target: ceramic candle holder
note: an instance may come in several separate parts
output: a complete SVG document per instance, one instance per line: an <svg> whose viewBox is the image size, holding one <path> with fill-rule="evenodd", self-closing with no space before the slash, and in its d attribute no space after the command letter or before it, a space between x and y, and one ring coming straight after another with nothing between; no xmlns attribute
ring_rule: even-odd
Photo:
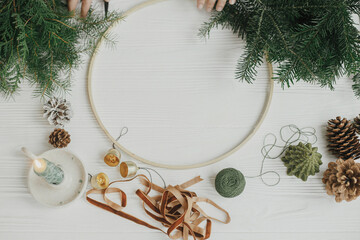
<svg viewBox="0 0 360 240"><path fill-rule="evenodd" d="M50 207L58 207L66 205L72 202L82 196L86 189L88 180L88 176L84 166L80 159L71 153L60 149L55 149L46 152L38 156L33 155L34 159L46 159L50 162L59 167L63 172L64 177L60 184L51 184L42 177L37 174L34 170L34 166L30 167L28 178L28 186L31 193L38 202Z"/></svg>

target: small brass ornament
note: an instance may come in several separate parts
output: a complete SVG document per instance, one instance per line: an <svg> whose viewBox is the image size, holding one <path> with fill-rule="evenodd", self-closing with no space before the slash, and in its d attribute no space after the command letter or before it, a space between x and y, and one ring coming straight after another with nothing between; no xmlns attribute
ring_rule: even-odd
<svg viewBox="0 0 360 240"><path fill-rule="evenodd" d="M98 190L105 189L109 186L109 177L104 173L100 173L96 175L91 177L91 184L94 189L100 189Z"/></svg>
<svg viewBox="0 0 360 240"><path fill-rule="evenodd" d="M123 178L127 178L134 177L139 169L135 163L131 161L125 161L120 164L120 173Z"/></svg>
<svg viewBox="0 0 360 240"><path fill-rule="evenodd" d="M118 150L114 149L110 149L107 153L104 158L104 161L107 165L111 167L115 167L119 165L121 157L121 153Z"/></svg>

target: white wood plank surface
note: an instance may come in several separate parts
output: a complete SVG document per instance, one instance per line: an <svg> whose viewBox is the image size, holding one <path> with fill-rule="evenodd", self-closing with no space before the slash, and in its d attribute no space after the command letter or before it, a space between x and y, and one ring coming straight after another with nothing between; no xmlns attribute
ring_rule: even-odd
<svg viewBox="0 0 360 240"><path fill-rule="evenodd" d="M129 133L119 141L136 153L155 161L180 164L204 161L233 147L253 125L263 105L268 84L266 66L261 66L256 82L250 85L233 80L236 62L244 44L226 30L213 31L211 39L205 42L196 36L198 28L209 15L196 9L194 0L170 0L135 13L113 30L118 34L118 43L115 49L102 48L96 60L94 74L94 95L97 108L106 126L115 137L123 126L129 127ZM179 171L157 169L169 184L177 184L199 175L205 180L191 188L201 196L210 198L231 212L232 222L227 225L214 223L212 239L337 239L341 238L360 239L360 200L339 204L325 192L321 179L328 162L336 160L327 152L324 131L327 120L340 115L351 118L360 113L360 101L354 97L349 79L341 78L333 91L302 83L284 90L276 84L272 105L269 114L260 130L248 144L235 154L219 163L199 169ZM1 100L0 107L0 239L134 239L168 239L165 235L153 231L96 208L86 202L84 197L68 207L52 209L39 205L31 196L27 188L27 174L30 164L20 152L21 147L26 146L38 154L51 148L46 139L53 129L42 116L42 104L37 98L33 98L31 88L24 82L21 93L12 100ZM217 172L226 167L233 167L240 170L247 176L257 175L262 161L260 151L264 137L268 132L278 133L280 127L287 124L295 124L301 127L311 126L317 129L319 140L317 145L324 158L321 172L306 182L287 176L281 160L266 161L265 170L276 170L281 176L281 183L275 187L266 187L259 178L249 179L243 195L233 199L223 199L214 191L214 180ZM97 124L91 112L86 93L86 63L83 68L76 71L72 91L68 98L72 103L76 115L66 129L71 133L72 141L68 148L82 159L90 173L106 172L112 180L120 178L118 170L107 167L101 158L111 145ZM145 220L150 220L143 212L140 202L133 191L139 187L136 183L122 186L128 194L129 200L127 211ZM110 8L124 10L142 1L138 0L111 1ZM131 160L129 156L123 156L123 160ZM83 59L88 63L88 56Z"/></svg>

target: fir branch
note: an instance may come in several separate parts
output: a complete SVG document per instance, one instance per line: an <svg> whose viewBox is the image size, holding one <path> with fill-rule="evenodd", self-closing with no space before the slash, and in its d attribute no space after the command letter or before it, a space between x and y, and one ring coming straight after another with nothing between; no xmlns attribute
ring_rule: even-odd
<svg viewBox="0 0 360 240"><path fill-rule="evenodd" d="M351 16L360 13L360 0L309 0L305 1L291 0L239 0L233 5L227 4L222 12L215 12L207 23L203 25L198 34L208 37L211 29L220 27L229 29L246 41L245 53L239 59L236 72L236 78L250 82L256 78L256 69L263 58L264 52L268 52L268 61L278 64L275 77L283 86L289 86L301 80L306 82L315 83L323 87L328 87L332 89L337 78L343 75L358 74L360 70L360 35Z"/></svg>
<svg viewBox="0 0 360 240"><path fill-rule="evenodd" d="M258 46L258 44L261 38L260 34L265 11L265 9L264 8L261 12L260 17L258 23L258 27L256 33L256 38L254 42L248 46L247 45L247 50L246 54L243 59L238 64L236 75L238 79L251 83L255 77L257 73L254 69L259 65L262 63L262 57L264 53L264 49Z"/></svg>
<svg viewBox="0 0 360 240"><path fill-rule="evenodd" d="M352 88L354 92L356 97L359 98L360 98L360 73L356 74L353 78L353 80L352 78L354 85L353 83Z"/></svg>
<svg viewBox="0 0 360 240"><path fill-rule="evenodd" d="M289 48L288 44L285 39L284 35L281 31L278 25L275 21L273 17L269 14L269 18L270 18L274 26L279 34L280 37L284 45L284 48L297 58L306 69L312 76L314 78L316 78L315 74L311 71L309 67L301 57L291 49Z"/></svg>
<svg viewBox="0 0 360 240"><path fill-rule="evenodd" d="M121 13L112 13L106 18L99 14L92 12L85 20L75 17L73 18L61 0L0 0L0 44L0 92L7 97L17 92L20 82L25 79L36 88L35 92L37 96L51 96L55 94L62 94L68 91L71 84L71 72L82 63L80 54L84 53L90 53L94 50L97 39L104 37L105 32L110 25L121 18Z"/></svg>
<svg viewBox="0 0 360 240"><path fill-rule="evenodd" d="M75 28L68 25L61 21L57 19L44 19L46 20L55 21L73 30L77 30Z"/></svg>

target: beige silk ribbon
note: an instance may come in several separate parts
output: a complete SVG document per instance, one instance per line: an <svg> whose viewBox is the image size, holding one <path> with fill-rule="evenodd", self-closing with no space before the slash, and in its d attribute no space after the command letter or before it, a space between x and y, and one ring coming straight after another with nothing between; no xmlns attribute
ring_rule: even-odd
<svg viewBox="0 0 360 240"><path fill-rule="evenodd" d="M164 189L150 182L148 178L144 175L140 174L132 178L111 182L107 189L101 190L91 189L86 194L86 198L89 203L141 225L145 226L149 228L158 230L168 235L172 239L178 239L182 237L184 240L188 240L189 236L192 236L194 240L208 239L210 237L212 220L220 222L225 224L229 223L231 219L229 213L211 200L206 198L199 197L193 192L185 189L201 181L200 175L180 185L172 186L170 185ZM143 206L144 210L150 217L159 222L168 229L165 231L158 227L154 226L123 211L127 204L127 195L119 188L110 186L115 183L129 182L137 178L146 187L145 192L139 189L135 192L143 202ZM199 202L208 203L224 213L227 217L224 221L208 216L198 205ZM120 204L113 202L106 196L112 193L118 193L120 197ZM102 194L105 203L97 201L89 197L90 194ZM148 196L152 189L160 194L153 196ZM202 222L206 222L204 227L199 226Z"/></svg>

